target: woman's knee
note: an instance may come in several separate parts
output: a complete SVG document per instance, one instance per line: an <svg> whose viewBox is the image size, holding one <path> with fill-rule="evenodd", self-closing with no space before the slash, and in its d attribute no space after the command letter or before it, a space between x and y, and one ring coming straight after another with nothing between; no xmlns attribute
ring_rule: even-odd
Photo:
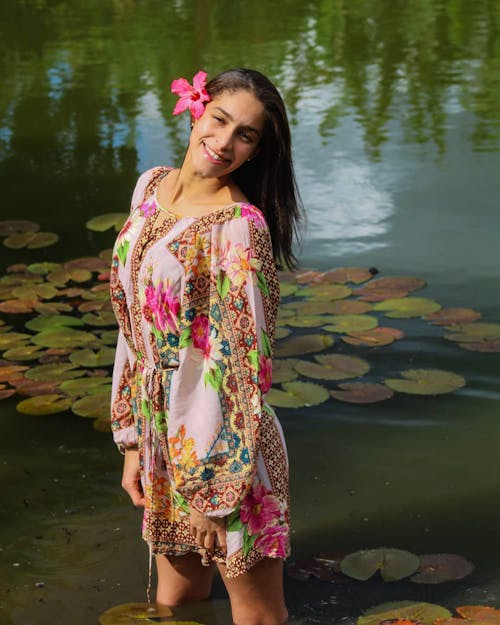
<svg viewBox="0 0 500 625"><path fill-rule="evenodd" d="M200 557L193 553L182 556L156 556L158 579L156 601L163 605L174 606L189 602L205 600L210 597L213 575L213 567L202 567Z"/></svg>

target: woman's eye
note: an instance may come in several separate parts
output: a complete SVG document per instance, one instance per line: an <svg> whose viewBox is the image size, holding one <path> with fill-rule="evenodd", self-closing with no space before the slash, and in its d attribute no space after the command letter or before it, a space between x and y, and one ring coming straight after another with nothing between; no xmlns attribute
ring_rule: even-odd
<svg viewBox="0 0 500 625"><path fill-rule="evenodd" d="M252 140L252 137L248 134L244 132L243 131L240 135L244 141L249 142L253 141Z"/></svg>
<svg viewBox="0 0 500 625"><path fill-rule="evenodd" d="M220 124L222 124L224 122L223 118L215 116L213 116L216 121Z"/></svg>

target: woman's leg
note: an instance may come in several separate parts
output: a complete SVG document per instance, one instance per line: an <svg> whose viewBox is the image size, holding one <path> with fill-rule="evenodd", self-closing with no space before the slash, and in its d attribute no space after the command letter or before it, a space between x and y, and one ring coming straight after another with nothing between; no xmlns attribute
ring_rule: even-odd
<svg viewBox="0 0 500 625"><path fill-rule="evenodd" d="M156 556L156 561L158 577L158 583L156 599L158 603L169 606L173 606L190 601L196 601L208 598L210 594L214 572L214 566L202 566L200 556L196 553L189 553L182 556L172 556L160 555Z"/></svg>
<svg viewBox="0 0 500 625"><path fill-rule="evenodd" d="M235 625L280 625L286 622L288 615L283 593L283 560L278 558L264 558L247 572L234 578L226 578L224 565L218 565L219 570L230 597L233 621Z"/></svg>

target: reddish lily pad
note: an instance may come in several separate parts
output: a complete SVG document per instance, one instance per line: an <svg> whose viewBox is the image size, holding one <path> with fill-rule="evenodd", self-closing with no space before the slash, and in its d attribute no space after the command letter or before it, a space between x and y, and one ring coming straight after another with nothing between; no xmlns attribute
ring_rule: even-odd
<svg viewBox="0 0 500 625"><path fill-rule="evenodd" d="M91 219L86 222L86 227L92 231L102 232L114 228L118 233L129 215L128 213L122 212L117 213L110 213L102 214Z"/></svg>
<svg viewBox="0 0 500 625"><path fill-rule="evenodd" d="M418 568L420 560L418 556L407 551L396 549L380 548L376 549L361 550L347 555L342 561L340 567L342 572L350 577L362 581L366 581L379 570L384 581L396 581L412 575Z"/></svg>
<svg viewBox="0 0 500 625"><path fill-rule="evenodd" d="M496 353L500 352L500 338L495 340L488 340L477 342L473 342L459 343L459 346L469 351L474 351L488 353Z"/></svg>
<svg viewBox="0 0 500 625"><path fill-rule="evenodd" d="M83 417L101 419L110 418L110 410L111 392L106 393L100 393L86 396L73 402L71 409L76 414Z"/></svg>
<svg viewBox="0 0 500 625"><path fill-rule="evenodd" d="M99 617L99 621L100 625L141 625L144 623L149 623L158 622L158 619L166 618L173 615L171 609L165 606L157 604L139 603L128 603L115 606L102 613ZM177 621L169 621L174 625ZM199 624L191 623L191 625L201 625Z"/></svg>
<svg viewBox="0 0 500 625"><path fill-rule="evenodd" d="M363 331L354 331L349 333L349 335L341 337L343 341L349 344L357 346L365 346L376 347L388 345L398 339L402 338L404 334L401 330L387 327L378 327L371 330Z"/></svg>
<svg viewBox="0 0 500 625"><path fill-rule="evenodd" d="M59 394L60 390L59 383L58 381L39 381L23 378L14 380L12 383L17 393L22 396L36 396L48 394Z"/></svg>
<svg viewBox="0 0 500 625"><path fill-rule="evenodd" d="M420 565L416 574L411 577L411 581L418 583L434 584L452 581L462 579L473 572L475 568L473 564L463 556L455 554L428 554L420 556Z"/></svg>
<svg viewBox="0 0 500 625"><path fill-rule="evenodd" d="M80 377L84 375L85 371L81 369L77 369L77 365L70 363L57 363L55 364L46 364L37 366L30 369L25 373L26 378L38 381L61 381Z"/></svg>
<svg viewBox="0 0 500 625"><path fill-rule="evenodd" d="M41 302L35 298L29 298L27 299L11 299L0 303L0 312L10 313L17 314L22 314L32 312L33 308Z"/></svg>
<svg viewBox="0 0 500 625"><path fill-rule="evenodd" d="M381 384L369 383L343 383L338 385L341 390L331 390L330 395L339 401L343 401L351 403L373 403L383 401L389 399L393 396L393 391Z"/></svg>
<svg viewBox="0 0 500 625"><path fill-rule="evenodd" d="M321 277L322 273L318 271L312 270L307 270L305 271L298 272L294 274L294 278L297 284L305 284L316 280Z"/></svg>
<svg viewBox="0 0 500 625"><path fill-rule="evenodd" d="M319 364L320 368L328 372L328 379L333 380L340 380L364 376L370 369L370 364L365 360L358 357L340 354L334 354L330 353L322 355L315 355L314 358ZM303 361L299 361L301 364L296 367L298 371L302 373L304 369ZM308 373L303 375L310 375L311 369L306 367Z"/></svg>
<svg viewBox="0 0 500 625"><path fill-rule="evenodd" d="M266 396L267 401L273 406L294 408L311 406L320 404L328 400L329 396L327 389L317 384L293 381L282 384L284 391L272 387Z"/></svg>
<svg viewBox="0 0 500 625"><path fill-rule="evenodd" d="M476 323L459 324L449 329L454 329L454 333L444 335L445 339L462 343L469 342L476 342L494 340L500 339L500 323L474 322Z"/></svg>
<svg viewBox="0 0 500 625"><path fill-rule="evenodd" d="M447 326L455 324L463 324L475 321L481 318L481 313L471 308L443 308L436 312L425 315L424 319L431 322L434 325L445 325Z"/></svg>
<svg viewBox="0 0 500 625"><path fill-rule="evenodd" d="M416 621L425 625L433 625L437 619L452 617L450 611L441 606L424 602L414 603L407 601L388 604L383 604L366 611L365 615L358 619L357 625L377 625L390 619L403 619L412 621Z"/></svg>
<svg viewBox="0 0 500 625"><path fill-rule="evenodd" d="M401 372L402 379L393 378L385 379L384 383L394 391L412 394L425 395L435 395L453 392L464 386L466 382L462 376L451 372L434 369L417 369L415 370L408 370Z"/></svg>
<svg viewBox="0 0 500 625"><path fill-rule="evenodd" d="M16 406L17 411L23 414L34 415L45 415L63 412L70 408L72 400L64 395L54 394L47 394L38 396L30 397L18 403Z"/></svg>
<svg viewBox="0 0 500 625"><path fill-rule="evenodd" d="M500 621L500 610L489 606L462 606L456 608L457 613L461 615L465 619L470 619L478 622L485 621L489 623L494 622L498 624Z"/></svg>
<svg viewBox="0 0 500 625"><path fill-rule="evenodd" d="M6 399L12 396L16 393L16 389L6 388L0 388L0 400Z"/></svg>
<svg viewBox="0 0 500 625"><path fill-rule="evenodd" d="M286 357L306 354L321 351L330 347L335 343L331 336L324 334L311 334L307 335L293 336L276 343L275 354L276 357Z"/></svg>
<svg viewBox="0 0 500 625"><path fill-rule="evenodd" d="M331 325L325 325L324 330L331 332L343 334L370 330L374 329L378 324L378 319L372 316L363 314L359 315L354 314L346 315L332 315L328 318Z"/></svg>
<svg viewBox="0 0 500 625"><path fill-rule="evenodd" d="M44 302L38 304L34 307L35 311L42 315L55 315L60 313L69 312L73 310L72 306L66 302Z"/></svg>
<svg viewBox="0 0 500 625"><path fill-rule="evenodd" d="M399 277L386 277L377 279L370 282L364 286L356 290L356 294L364 301L369 301L378 302L383 300L403 297L412 291L423 288L426 284L424 280L414 277Z"/></svg>
<svg viewBox="0 0 500 625"><path fill-rule="evenodd" d="M0 237L5 237L16 233L33 232L37 232L40 228L39 224L31 221L23 220L5 220L0 222Z"/></svg>
<svg viewBox="0 0 500 625"><path fill-rule="evenodd" d="M438 302L427 298L409 297L389 299L374 305L374 311L384 311L386 316L392 318L408 318L419 317L440 310L441 306Z"/></svg>
<svg viewBox="0 0 500 625"><path fill-rule="evenodd" d="M110 258L108 263L108 261L102 258L98 257L83 257L69 261L64 264L64 268L68 271L75 269L86 269L92 272L100 272L104 270L108 270L111 260Z"/></svg>
<svg viewBox="0 0 500 625"><path fill-rule="evenodd" d="M341 284L350 283L359 284L372 279L373 275L370 271L364 268L350 267L339 268L333 269L322 274L321 281L326 282L340 283Z"/></svg>
<svg viewBox="0 0 500 625"><path fill-rule="evenodd" d="M24 378L24 372L30 368L24 365L0 365L0 382L7 382L11 383L15 380Z"/></svg>

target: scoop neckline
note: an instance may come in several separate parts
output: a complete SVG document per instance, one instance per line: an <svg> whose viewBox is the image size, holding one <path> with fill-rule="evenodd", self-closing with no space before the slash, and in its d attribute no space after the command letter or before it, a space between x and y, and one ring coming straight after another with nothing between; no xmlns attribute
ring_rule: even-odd
<svg viewBox="0 0 500 625"><path fill-rule="evenodd" d="M201 219L215 215L244 204L246 202L234 202L211 212L200 215L183 215L165 207L159 202L157 195L158 189L161 182L174 168L169 168L162 177L161 176L153 191L153 198L158 209L178 219Z"/></svg>

